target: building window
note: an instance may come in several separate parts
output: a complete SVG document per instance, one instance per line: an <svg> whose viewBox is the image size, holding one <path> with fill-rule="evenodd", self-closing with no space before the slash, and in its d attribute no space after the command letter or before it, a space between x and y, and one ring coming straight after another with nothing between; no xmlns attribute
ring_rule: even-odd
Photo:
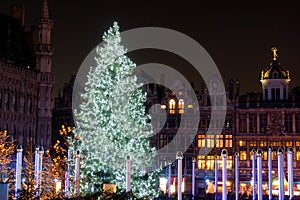
<svg viewBox="0 0 300 200"><path fill-rule="evenodd" d="M241 114L239 117L239 132L242 133L246 133L247 131L246 114L245 116L245 114Z"/></svg>
<svg viewBox="0 0 300 200"><path fill-rule="evenodd" d="M175 109L176 103L174 99L170 99L169 104L169 113L171 114L175 114Z"/></svg>
<svg viewBox="0 0 300 200"><path fill-rule="evenodd" d="M266 147L267 145L267 141L264 140L259 142L260 143L260 147Z"/></svg>
<svg viewBox="0 0 300 200"><path fill-rule="evenodd" d="M272 160L277 160L276 156L277 158L277 152L276 151L272 151Z"/></svg>
<svg viewBox="0 0 300 200"><path fill-rule="evenodd" d="M296 154L296 160L300 160L300 151L297 151Z"/></svg>
<svg viewBox="0 0 300 200"><path fill-rule="evenodd" d="M255 114L250 114L249 117L249 129L250 133L256 133L257 131L257 115Z"/></svg>
<svg viewBox="0 0 300 200"><path fill-rule="evenodd" d="M240 160L243 161L247 160L247 152L245 151L240 151L239 157L240 155Z"/></svg>
<svg viewBox="0 0 300 200"><path fill-rule="evenodd" d="M295 117L296 119L295 123L296 125L296 132L299 133L300 131L300 115L298 112Z"/></svg>
<svg viewBox="0 0 300 200"><path fill-rule="evenodd" d="M223 147L223 135L216 135L216 147L221 148Z"/></svg>
<svg viewBox="0 0 300 200"><path fill-rule="evenodd" d="M240 148L241 147L245 147L246 145L246 140L240 140L239 143Z"/></svg>
<svg viewBox="0 0 300 200"><path fill-rule="evenodd" d="M225 147L232 147L232 135L225 135Z"/></svg>
<svg viewBox="0 0 300 200"><path fill-rule="evenodd" d="M198 135L198 148L205 147L205 135Z"/></svg>
<svg viewBox="0 0 300 200"><path fill-rule="evenodd" d="M178 110L179 114L183 114L184 112L184 100L182 99L180 99L178 105Z"/></svg>
<svg viewBox="0 0 300 200"><path fill-rule="evenodd" d="M266 132L267 124L267 114L260 114L260 131L261 133L265 133Z"/></svg>
<svg viewBox="0 0 300 200"><path fill-rule="evenodd" d="M286 113L284 118L285 124L285 128L287 133L292 133L292 114L290 113Z"/></svg>
<svg viewBox="0 0 300 200"><path fill-rule="evenodd" d="M208 148L214 147L214 135L206 135L206 147L210 147Z"/></svg>
<svg viewBox="0 0 300 200"><path fill-rule="evenodd" d="M296 141L296 145L294 146L299 147L300 147L300 141Z"/></svg>
<svg viewBox="0 0 300 200"><path fill-rule="evenodd" d="M262 158L263 160L267 160L268 158L268 153L269 152L265 151L264 150Z"/></svg>
<svg viewBox="0 0 300 200"><path fill-rule="evenodd" d="M293 142L291 141L286 141L285 144L286 147L292 147L293 146Z"/></svg>
<svg viewBox="0 0 300 200"><path fill-rule="evenodd" d="M280 141L271 141L271 146L278 147L282 146L282 142Z"/></svg>
<svg viewBox="0 0 300 200"><path fill-rule="evenodd" d="M251 140L249 143L249 146L252 147L256 147L257 145L256 141Z"/></svg>
<svg viewBox="0 0 300 200"><path fill-rule="evenodd" d="M268 100L268 89L265 89L265 100Z"/></svg>
<svg viewBox="0 0 300 200"><path fill-rule="evenodd" d="M204 170L205 168L205 164L206 160L205 162L205 156L198 156L198 169Z"/></svg>

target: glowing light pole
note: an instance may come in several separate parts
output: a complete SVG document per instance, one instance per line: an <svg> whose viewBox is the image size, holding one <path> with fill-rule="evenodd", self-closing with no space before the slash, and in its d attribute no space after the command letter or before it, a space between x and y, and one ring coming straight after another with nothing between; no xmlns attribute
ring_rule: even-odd
<svg viewBox="0 0 300 200"><path fill-rule="evenodd" d="M215 196L215 200L217 200L218 185L218 159L216 154L214 160L215 164L214 162L215 166L214 165L215 170L215 191L214 189Z"/></svg>
<svg viewBox="0 0 300 200"><path fill-rule="evenodd" d="M70 166L71 154L71 150L72 149L68 148L67 167L67 171L65 173L65 197L68 197L69 195L70 179L69 180L70 170Z"/></svg>
<svg viewBox="0 0 300 200"><path fill-rule="evenodd" d="M222 159L222 200L227 200L227 187L226 183L227 179L227 165L226 160L227 154L228 154L226 149L223 149L221 153Z"/></svg>
<svg viewBox="0 0 300 200"><path fill-rule="evenodd" d="M288 148L288 188L289 198L290 200L293 199L294 193L293 184L294 186L293 177L293 148L289 147L291 148Z"/></svg>
<svg viewBox="0 0 300 200"><path fill-rule="evenodd" d="M16 172L15 189L15 196L18 197L18 193L21 189L21 178L22 162L22 152L23 150L21 145L18 145L17 148L17 153L16 168Z"/></svg>
<svg viewBox="0 0 300 200"><path fill-rule="evenodd" d="M44 149L41 145L39 148L38 155L38 189L39 187L38 192L38 197L41 193L41 189L42 179L42 167L43 159Z"/></svg>
<svg viewBox="0 0 300 200"><path fill-rule="evenodd" d="M284 166L283 159L284 153L282 148L280 147L278 150L278 172L279 188L279 200L284 200Z"/></svg>
<svg viewBox="0 0 300 200"><path fill-rule="evenodd" d="M261 149L258 149L257 152L257 173L258 187L257 185L258 189L258 200L262 200L263 199L262 190L262 153L263 153Z"/></svg>
<svg viewBox="0 0 300 200"><path fill-rule="evenodd" d="M168 166L168 198L171 198L171 175L172 171L171 173L171 167L172 163L173 162L169 161Z"/></svg>
<svg viewBox="0 0 300 200"><path fill-rule="evenodd" d="M195 166L196 160L194 156L192 159L192 199L194 200L195 196Z"/></svg>
<svg viewBox="0 0 300 200"><path fill-rule="evenodd" d="M236 152L235 155L235 199L238 200L239 196L239 166L238 168L239 160L239 153Z"/></svg>
<svg viewBox="0 0 300 200"><path fill-rule="evenodd" d="M39 186L39 173L40 175L39 168L39 147L40 146L36 145L35 151L35 155L34 162L35 160L34 171L35 187L36 192Z"/></svg>
<svg viewBox="0 0 300 200"><path fill-rule="evenodd" d="M255 156L256 152L254 149L251 151L252 161L252 173L253 187L253 200L257 199L255 198L256 196L255 183L256 185L255 170Z"/></svg>
<svg viewBox="0 0 300 200"><path fill-rule="evenodd" d="M178 160L178 188L177 190L178 198L176 199L181 200L182 200L182 193L181 189L182 185L182 165L183 153L179 151L178 151L176 155L176 159Z"/></svg>
<svg viewBox="0 0 300 200"><path fill-rule="evenodd" d="M268 151L268 171L269 187L269 200L272 200L272 146L269 146Z"/></svg>

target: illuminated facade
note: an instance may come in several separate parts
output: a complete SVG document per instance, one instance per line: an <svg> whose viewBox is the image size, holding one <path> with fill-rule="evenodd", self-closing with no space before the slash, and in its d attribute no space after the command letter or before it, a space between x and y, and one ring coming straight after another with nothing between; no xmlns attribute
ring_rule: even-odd
<svg viewBox="0 0 300 200"><path fill-rule="evenodd" d="M222 185L221 180L221 173L222 163L220 153L225 148L228 152L227 161L228 177L227 186L228 190L235 190L234 185L234 153L239 152L240 184L240 192L251 195L252 191L251 179L252 177L251 158L250 154L251 150L261 148L263 151L262 159L263 175L263 185L264 193L268 194L267 187L267 149L270 144L273 148L272 156L273 160L274 194L276 194L277 162L276 151L281 146L286 147L293 147L295 153L294 166L295 195L299 194L300 182L300 150L300 88L294 88L289 92L288 86L291 79L289 71L282 67L278 60L277 49L272 48L273 59L270 65L261 72L262 93L248 93L240 96L240 84L239 80L230 80L226 86L226 99L222 99L222 93L218 94L218 86L213 88L217 90L212 92L217 95L212 100L207 90L203 87L200 92L195 90L198 101L200 112L200 117L197 134L193 142L184 154L183 163L183 168L184 186L181 191L191 194L192 158L196 157L196 194L199 195L207 193L213 193L215 185L214 180L214 176L215 156L217 156L218 168L218 191L221 192ZM174 80L177 89L176 94L160 85L146 85L142 87L147 93L147 102L145 103L147 111L155 104L160 104L160 107L154 107L164 111L156 116L162 120L157 120L152 123L154 130L159 132L152 137L152 145L159 149L168 145L176 136L177 131L180 127L182 114L185 114L188 119L186 123L192 123L194 119L190 114L194 114L194 105L187 100L190 99L189 92L184 92L185 85L179 81ZM57 125L74 123L68 115L72 116L70 100L71 94L72 80L64 86L62 97L61 95L56 99L54 119L60 122ZM207 132L210 121L212 101L218 104L226 103L226 115L222 133L219 135ZM177 175L177 165L175 161L172 165L171 184L172 192L176 193ZM160 186L166 192L167 185L168 169L164 169L162 174ZM209 153L204 157L199 151L209 149ZM215 123L223 123L219 120L215 120ZM184 128L189 128L189 124L185 124ZM163 156L159 160L164 161ZM285 161L285 171L287 170ZM70 102L65 105L64 102Z"/></svg>
<svg viewBox="0 0 300 200"><path fill-rule="evenodd" d="M11 17L0 13L0 32L1 36L0 49L0 130L7 130L10 135L14 136L17 144L22 144L25 149L29 138L32 138L34 144L41 145L45 147L49 147L51 143L52 123L52 94L55 77L51 71L53 51L54 51L51 41L51 31L53 23L49 16L47 0L43 0L41 16L37 20L35 25L29 32L24 26L24 10L22 6L20 7L12 6Z"/></svg>

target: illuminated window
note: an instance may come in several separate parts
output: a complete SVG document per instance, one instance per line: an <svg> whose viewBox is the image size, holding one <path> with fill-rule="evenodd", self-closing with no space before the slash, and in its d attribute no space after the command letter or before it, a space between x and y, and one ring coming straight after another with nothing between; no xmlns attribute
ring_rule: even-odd
<svg viewBox="0 0 300 200"><path fill-rule="evenodd" d="M171 114L175 114L175 107L176 103L174 99L170 99L169 104L169 113Z"/></svg>
<svg viewBox="0 0 300 200"><path fill-rule="evenodd" d="M296 141L296 147L300 147L300 141Z"/></svg>
<svg viewBox="0 0 300 200"><path fill-rule="evenodd" d="M223 146L223 135L217 135L216 138L216 147L222 148Z"/></svg>
<svg viewBox="0 0 300 200"><path fill-rule="evenodd" d="M260 147L266 147L267 145L267 141L260 141L259 144L260 142Z"/></svg>
<svg viewBox="0 0 300 200"><path fill-rule="evenodd" d="M272 141L271 144L273 146L278 146L276 147L282 146L282 142L280 141Z"/></svg>
<svg viewBox="0 0 300 200"><path fill-rule="evenodd" d="M183 114L184 112L184 100L182 99L180 99L178 103L178 110L179 114Z"/></svg>
<svg viewBox="0 0 300 200"><path fill-rule="evenodd" d="M292 147L293 146L293 142L291 141L286 141L285 143L286 147Z"/></svg>
<svg viewBox="0 0 300 200"><path fill-rule="evenodd" d="M198 148L205 147L205 135L198 135Z"/></svg>
<svg viewBox="0 0 300 200"><path fill-rule="evenodd" d="M214 147L214 135L206 135L206 147Z"/></svg>
<svg viewBox="0 0 300 200"><path fill-rule="evenodd" d="M249 146L252 147L256 147L257 146L256 143L257 145L256 141L251 140L249 143Z"/></svg>
<svg viewBox="0 0 300 200"><path fill-rule="evenodd" d="M239 156L240 156L240 160L244 160L242 161L247 160L247 152L245 151L240 151Z"/></svg>
<svg viewBox="0 0 300 200"><path fill-rule="evenodd" d="M240 140L239 142L239 146L240 146L243 147L241 146L246 146L246 141L244 140Z"/></svg>
<svg viewBox="0 0 300 200"><path fill-rule="evenodd" d="M300 151L297 151L296 154L296 159L299 160L300 160Z"/></svg>
<svg viewBox="0 0 300 200"><path fill-rule="evenodd" d="M269 152L265 151L264 150L262 158L263 160L267 160L268 158L268 153Z"/></svg>
<svg viewBox="0 0 300 200"><path fill-rule="evenodd" d="M225 147L232 147L232 135L225 135Z"/></svg>
<svg viewBox="0 0 300 200"><path fill-rule="evenodd" d="M203 169L201 170L205 169L205 156L198 156L198 169Z"/></svg>
<svg viewBox="0 0 300 200"><path fill-rule="evenodd" d="M277 160L276 155L277 157L277 152L276 151L272 151L272 160Z"/></svg>

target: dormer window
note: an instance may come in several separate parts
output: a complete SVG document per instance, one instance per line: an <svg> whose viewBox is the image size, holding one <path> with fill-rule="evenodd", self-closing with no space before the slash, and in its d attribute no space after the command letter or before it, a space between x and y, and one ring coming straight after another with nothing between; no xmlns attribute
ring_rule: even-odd
<svg viewBox="0 0 300 200"><path fill-rule="evenodd" d="M184 112L184 100L183 99L179 99L178 108L179 114L183 114Z"/></svg>
<svg viewBox="0 0 300 200"><path fill-rule="evenodd" d="M171 114L175 114L175 109L176 103L174 99L170 99L169 104L169 113Z"/></svg>

